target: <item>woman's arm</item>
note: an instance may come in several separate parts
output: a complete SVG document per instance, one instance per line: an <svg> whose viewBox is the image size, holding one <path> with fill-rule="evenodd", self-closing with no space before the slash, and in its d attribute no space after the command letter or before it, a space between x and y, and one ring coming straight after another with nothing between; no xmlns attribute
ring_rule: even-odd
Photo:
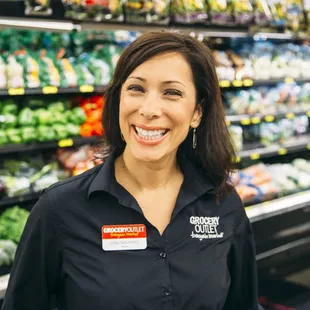
<svg viewBox="0 0 310 310"><path fill-rule="evenodd" d="M2 308L2 310L48 310L51 296L55 290L59 279L62 257L62 252L58 238L55 229L55 215L49 204L48 197L46 191L41 197L32 210L29 217L17 250L6 294Z"/></svg>
<svg viewBox="0 0 310 310"><path fill-rule="evenodd" d="M227 299L225 303L224 310L230 310L234 309L243 310L258 310L257 279L257 274L255 252L255 245L253 233L250 223L246 215L244 207L238 195L236 212L234 232L232 244L229 255L229 259L228 263L230 272L231 280L230 290Z"/></svg>

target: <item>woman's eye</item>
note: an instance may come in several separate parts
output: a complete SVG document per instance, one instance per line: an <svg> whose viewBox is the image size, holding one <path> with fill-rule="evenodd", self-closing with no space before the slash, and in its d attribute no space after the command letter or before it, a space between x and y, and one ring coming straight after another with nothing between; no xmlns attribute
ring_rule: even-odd
<svg viewBox="0 0 310 310"><path fill-rule="evenodd" d="M179 96L177 97L182 97L183 95L183 93L181 91L172 89L168 89L170 90L166 90L164 93L164 95L166 95L175 97Z"/></svg>
<svg viewBox="0 0 310 310"><path fill-rule="evenodd" d="M131 85L127 87L128 92L129 91L138 92L144 92L144 90L142 86L138 85Z"/></svg>

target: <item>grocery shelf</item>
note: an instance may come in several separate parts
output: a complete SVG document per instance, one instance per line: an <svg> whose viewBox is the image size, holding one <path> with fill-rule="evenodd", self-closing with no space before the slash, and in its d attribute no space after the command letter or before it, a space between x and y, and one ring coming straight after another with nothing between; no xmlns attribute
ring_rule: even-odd
<svg viewBox="0 0 310 310"><path fill-rule="evenodd" d="M0 16L0 28L10 27L17 28L26 29L47 30L59 32L83 31L90 30L106 30L115 31L120 30L144 32L158 30L170 29L175 30L180 30L203 39L203 37L236 38L249 38L253 37L256 40L265 40L269 39L278 40L290 40L299 39L299 37L294 34L286 32L278 32L277 29L271 29L267 32L257 31L250 27L239 25L231 25L227 26L215 25L198 25L164 24L131 24L112 22L87 22L56 19L45 17L36 18L28 17L24 17ZM300 39L308 39L308 36L305 36Z"/></svg>
<svg viewBox="0 0 310 310"><path fill-rule="evenodd" d="M80 30L82 26L75 24L70 21L55 20L51 19L45 19L22 17L17 18L4 16L0 16L0 28L4 28L9 27L26 29L41 30L59 31L64 32L70 32L74 30Z"/></svg>
<svg viewBox="0 0 310 310"><path fill-rule="evenodd" d="M299 209L305 207L310 206L310 190L306 191L273 200L265 202L252 206L246 208L246 212L248 217L252 223L268 218L279 215Z"/></svg>
<svg viewBox="0 0 310 310"><path fill-rule="evenodd" d="M291 77L287 77L283 78L274 79L258 80L249 79L239 80L232 80L234 81L226 80L220 80L219 83L221 88L237 88L265 86L269 86L275 85L280 83L284 83L291 84L295 82L298 83L305 83L310 82L310 78L297 78L295 79Z"/></svg>
<svg viewBox="0 0 310 310"><path fill-rule="evenodd" d="M15 197L7 197L0 199L0 207L8 206L9 205L14 205L23 202L29 202L37 200L40 196L40 195L39 191L38 193L31 193Z"/></svg>
<svg viewBox="0 0 310 310"><path fill-rule="evenodd" d="M40 95L63 94L71 94L94 93L103 93L105 86L82 85L77 87L64 87L48 86L37 88L16 88L0 89L0 96L12 96L35 95ZM221 88L238 88L249 87L262 86L275 85L279 83L292 83L296 82L299 83L303 83L310 82L310 77L309 79L303 78L297 79L293 79L288 77L281 79L259 80L254 80L248 79L231 81L227 80L220 80L219 84Z"/></svg>
<svg viewBox="0 0 310 310"><path fill-rule="evenodd" d="M247 159L253 160L257 160L261 158L265 158L284 155L301 151L305 151L310 150L310 135L307 135L299 137L294 137L289 141L285 142L281 144L272 144L271 146L252 149L244 151L240 151L238 155L237 161Z"/></svg>
<svg viewBox="0 0 310 310"><path fill-rule="evenodd" d="M273 113L263 114L259 113L251 115L246 114L240 115L227 115L226 117L226 121L228 125L232 124L233 125L253 125L258 124L262 122L273 122L274 120L287 118L285 119L293 119L297 116L299 116L306 115L310 117L310 109L304 110L299 109L297 110L291 110L290 112L282 113Z"/></svg>
<svg viewBox="0 0 310 310"><path fill-rule="evenodd" d="M51 142L47 142L28 144L14 144L4 145L0 147L0 155L20 152L24 152L38 150L51 149L66 147L80 146L86 144L94 144L99 142L101 137L95 136L94 137L90 137L86 138L82 137L64 139L57 141Z"/></svg>
<svg viewBox="0 0 310 310"><path fill-rule="evenodd" d="M0 89L0 96L10 96L33 95L38 95L61 94L69 94L92 93L99 93L103 92L104 86L80 85L82 86L76 87L68 87L68 88L52 86L47 86L40 88L18 88Z"/></svg>

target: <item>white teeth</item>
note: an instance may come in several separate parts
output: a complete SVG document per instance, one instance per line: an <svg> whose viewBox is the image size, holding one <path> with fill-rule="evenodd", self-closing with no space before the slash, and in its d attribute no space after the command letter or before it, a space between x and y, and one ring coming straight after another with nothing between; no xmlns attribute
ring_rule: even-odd
<svg viewBox="0 0 310 310"><path fill-rule="evenodd" d="M166 132L166 130L147 130L137 127L135 127L136 130L138 134L138 136L144 139L149 140L153 140L160 139Z"/></svg>

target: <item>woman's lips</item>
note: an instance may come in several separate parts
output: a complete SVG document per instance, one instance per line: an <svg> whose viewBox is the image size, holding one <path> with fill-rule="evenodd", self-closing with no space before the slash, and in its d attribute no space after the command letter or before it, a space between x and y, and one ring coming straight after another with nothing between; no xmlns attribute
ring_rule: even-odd
<svg viewBox="0 0 310 310"><path fill-rule="evenodd" d="M142 126L132 126L132 130L136 140L140 143L144 145L156 145L161 143L165 138L166 137L169 130L156 127L156 129L152 129L154 128L153 126L151 130L150 127L146 127L142 128ZM147 129L143 129L145 128L149 128Z"/></svg>

